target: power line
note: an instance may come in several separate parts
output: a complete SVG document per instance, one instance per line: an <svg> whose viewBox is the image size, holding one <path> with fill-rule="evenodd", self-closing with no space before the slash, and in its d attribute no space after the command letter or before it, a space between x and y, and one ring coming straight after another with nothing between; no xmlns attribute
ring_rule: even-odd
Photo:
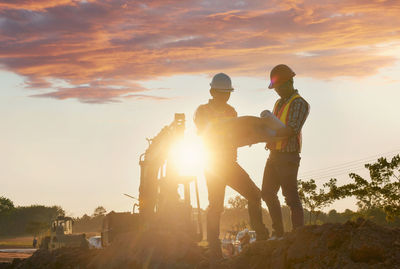
<svg viewBox="0 0 400 269"><path fill-rule="evenodd" d="M301 174L300 177L305 178L317 178L326 177L344 174L350 173L352 172L361 170L366 169L363 165L363 163L359 163L358 165L354 165L341 168L340 169L332 170L321 171L317 173L309 174Z"/></svg>
<svg viewBox="0 0 400 269"><path fill-rule="evenodd" d="M356 171L364 169L363 167L355 167L351 168L347 168L342 170L324 173L317 174L313 175L309 175L303 176L305 175L300 175L301 178L312 178L314 179L324 177L328 177L332 176L345 174Z"/></svg>
<svg viewBox="0 0 400 269"><path fill-rule="evenodd" d="M354 165L358 165L360 163L364 163L368 161L376 160L377 157L385 157L393 155L395 155L398 153L400 153L400 150L395 150L397 151L393 151L385 153L379 154L364 158L352 161L342 163L331 166L324 168L316 169L312 170L302 173L303 174L311 174L322 171L329 170L341 169L341 168Z"/></svg>
<svg viewBox="0 0 400 269"><path fill-rule="evenodd" d="M368 161L372 159L373 160L378 157L387 156L385 155L396 153L393 155L397 155L395 154L400 153L400 149L398 149L396 150L380 154L373 155L368 157L366 157L356 160L342 163L331 166L324 168L316 169L305 172L303 174L315 172L323 170L331 169L337 167L343 166L344 165L353 164L359 162L363 162Z"/></svg>
<svg viewBox="0 0 400 269"><path fill-rule="evenodd" d="M324 168L320 169L316 169L302 173L298 176L301 178L305 178L305 177L317 179L318 178L330 177L348 173L356 171L363 169L363 167L359 167L360 165L376 160L377 157L387 157L399 154L400 150L395 150L389 152L383 153L356 160L339 164Z"/></svg>
<svg viewBox="0 0 400 269"><path fill-rule="evenodd" d="M337 173L345 171L354 170L352 169L360 168L360 166L363 166L364 169L364 163L369 163L370 161L374 161L377 159L369 159L362 162L351 164L344 165L341 167L339 167L331 169L321 169L320 171L311 173L302 173L301 176L306 177L311 177L318 176L326 174ZM383 157L387 157L392 155L387 155L389 156L381 156Z"/></svg>
<svg viewBox="0 0 400 269"><path fill-rule="evenodd" d="M316 181L324 180L325 179L329 179L342 175L347 175L351 173L353 173L357 171L364 170L364 168L356 168L358 169L354 169L350 172L348 171L342 172L329 174L323 175L316 177L308 177L314 179Z"/></svg>

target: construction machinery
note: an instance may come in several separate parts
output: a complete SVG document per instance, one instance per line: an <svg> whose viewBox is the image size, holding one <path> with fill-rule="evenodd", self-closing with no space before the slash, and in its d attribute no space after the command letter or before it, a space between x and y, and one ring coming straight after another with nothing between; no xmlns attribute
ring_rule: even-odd
<svg viewBox="0 0 400 269"><path fill-rule="evenodd" d="M169 125L164 127L155 137L148 139L148 147L144 153L140 155L139 161L140 169L140 180L138 206L139 212L127 213L118 213L112 212L106 215L103 223L102 240L103 247L109 245L119 236L124 233L131 232L138 232L146 230L175 232L184 233L195 241L202 240L203 235L197 178L194 176L185 176L180 174L178 164L176 159L171 153L172 149L184 138L185 124L185 114L176 113L173 122ZM197 201L197 208L193 209L190 195L192 185L194 185ZM183 190L183 197L179 196L178 189L179 185Z"/></svg>
<svg viewBox="0 0 400 269"><path fill-rule="evenodd" d="M127 233L134 231L139 231L139 216L137 213L123 212L116 212L112 211L106 215L103 220L102 226L101 239L101 244L103 248L108 246L117 239Z"/></svg>
<svg viewBox="0 0 400 269"><path fill-rule="evenodd" d="M64 247L72 247L87 248L88 245L85 234L73 234L73 222L72 218L63 216L58 216L51 224L50 235L44 237L41 244L41 248L44 248L49 250L53 250Z"/></svg>
<svg viewBox="0 0 400 269"><path fill-rule="evenodd" d="M107 246L124 233L137 232L148 230L184 234L196 241L202 240L203 235L197 178L193 176L186 176L179 173L183 165L179 161L179 154L171 154L179 143L184 140L185 126L185 114L176 113L173 122L163 128L155 137L148 139L148 147L139 159L140 175L139 198L123 194L139 202L134 204L133 213L120 213L112 212L106 215L103 223L102 236L102 246ZM207 140L217 143L227 143L236 147L264 142L268 139L272 139L271 130L281 127L281 122L270 113L263 112L262 118L247 116L217 122L209 126ZM192 208L191 194L194 185L198 208ZM178 186L183 190L183 198L178 194ZM134 212L137 206L139 212ZM208 147L213 148L212 142Z"/></svg>

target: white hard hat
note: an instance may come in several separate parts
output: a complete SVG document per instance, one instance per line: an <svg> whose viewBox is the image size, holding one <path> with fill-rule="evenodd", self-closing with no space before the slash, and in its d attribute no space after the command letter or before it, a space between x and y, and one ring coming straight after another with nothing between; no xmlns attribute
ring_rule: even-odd
<svg viewBox="0 0 400 269"><path fill-rule="evenodd" d="M229 76L223 73L217 73L213 78L210 84L211 88L221 92L231 92L235 89L233 89L231 80Z"/></svg>

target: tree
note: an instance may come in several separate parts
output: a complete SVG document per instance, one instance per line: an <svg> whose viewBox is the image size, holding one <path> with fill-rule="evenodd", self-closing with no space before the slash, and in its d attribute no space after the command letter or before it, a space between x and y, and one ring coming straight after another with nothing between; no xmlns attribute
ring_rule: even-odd
<svg viewBox="0 0 400 269"><path fill-rule="evenodd" d="M64 211L61 207L57 206L48 207L39 205L33 205L31 206L19 206L14 208L6 213L0 213L0 236L5 235L9 236L14 235L23 235L27 233L34 233L41 229L37 228L41 225L37 223L41 223L49 228L52 220L53 220L60 215L64 215Z"/></svg>
<svg viewBox="0 0 400 269"><path fill-rule="evenodd" d="M106 210L103 206L99 206L94 210L93 217L103 216L105 215L107 211Z"/></svg>
<svg viewBox="0 0 400 269"><path fill-rule="evenodd" d="M231 198L228 200L228 204L229 204L231 208L236 209L246 209L248 206L248 201L240 196L238 195L233 198Z"/></svg>
<svg viewBox="0 0 400 269"><path fill-rule="evenodd" d="M383 209L386 214L387 220L391 221L400 216L400 155L396 155L389 161L385 158L378 159L376 163L370 164L366 164L365 167L369 170L370 180L367 180L353 172L349 175L354 181L354 183L349 183L346 187L349 191L349 195L355 196L357 200L357 204L360 210L368 211L377 208Z"/></svg>
<svg viewBox="0 0 400 269"><path fill-rule="evenodd" d="M15 208L13 202L9 199L5 197L1 196L0 199L0 213L4 213L9 211Z"/></svg>
<svg viewBox="0 0 400 269"><path fill-rule="evenodd" d="M335 196L329 192L327 192L323 189L319 189L317 193L317 186L315 180L311 179L307 181L300 180L298 181L299 189L299 195L305 208L309 210L309 223L312 224L312 217L313 213L316 216L315 221L316 222L321 211L324 208L330 204L335 200ZM330 185L324 184L324 187L328 187L331 185L332 189L335 185L336 180L332 179L328 184Z"/></svg>
<svg viewBox="0 0 400 269"><path fill-rule="evenodd" d="M46 222L32 221L28 223L26 227L26 232L33 235L33 236L37 236L46 231L49 229L49 223Z"/></svg>

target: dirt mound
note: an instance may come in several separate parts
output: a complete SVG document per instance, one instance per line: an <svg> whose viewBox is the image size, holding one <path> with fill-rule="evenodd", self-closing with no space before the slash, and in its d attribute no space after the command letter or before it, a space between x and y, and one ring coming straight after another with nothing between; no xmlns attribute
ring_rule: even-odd
<svg viewBox="0 0 400 269"><path fill-rule="evenodd" d="M195 243L184 233L157 232L149 231L144 233L138 234L126 235L109 247L105 249L94 259L92 264L93 268L100 269L116 268L120 269L127 268L131 269L136 268L194 268L196 264L205 259L204 250Z"/></svg>
<svg viewBox="0 0 400 269"><path fill-rule="evenodd" d="M30 258L24 259L14 259L11 264L0 264L0 269L28 269L51 268L88 268L92 260L99 252L95 250L84 250L77 248L65 248L63 249L58 249L51 252L47 250L41 249L35 252Z"/></svg>
<svg viewBox="0 0 400 269"><path fill-rule="evenodd" d="M270 241L256 242L246 247L240 255L221 263L221 268L310 268L400 268L400 228L393 229L379 226L370 221L359 219L355 222L348 222L344 224L326 224L319 226L306 226L286 235L283 240L277 241Z"/></svg>
<svg viewBox="0 0 400 269"><path fill-rule="evenodd" d="M206 259L204 253L204 248L201 248L183 233L173 233L148 231L140 234L125 234L109 247L99 250L94 250L66 248L56 250L52 252L44 250L40 250L34 253L30 258L23 260L15 259L12 264L0 264L0 269L26 269L46 268L69 269L73 268L104 269L108 269L115 268L119 269L152 268L193 268L202 261Z"/></svg>
<svg viewBox="0 0 400 269"><path fill-rule="evenodd" d="M221 261L217 268L310 268L400 268L400 228L393 229L379 226L369 221L360 219L355 222L348 222L344 224L326 224L319 226L307 226L287 234L281 241L266 241L256 242L244 248L241 254L232 258ZM114 245L102 250L61 249L51 252L41 250L36 252L33 256L25 260L15 260L12 264L4 265L0 264L0 268L18 269L29 268L74 268L103 269L116 268L120 269L129 268L208 268L208 264L204 249L196 245L182 234L146 232L141 234L133 235L126 235Z"/></svg>

